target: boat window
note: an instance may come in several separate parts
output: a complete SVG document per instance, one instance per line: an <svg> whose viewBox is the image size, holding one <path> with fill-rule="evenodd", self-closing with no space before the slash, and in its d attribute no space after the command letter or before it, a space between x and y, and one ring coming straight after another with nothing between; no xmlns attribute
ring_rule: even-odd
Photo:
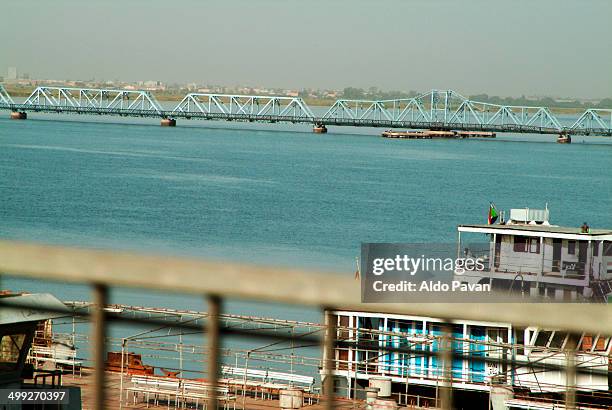
<svg viewBox="0 0 612 410"><path fill-rule="evenodd" d="M527 252L527 248L528 238L524 236L515 236L514 239L514 252Z"/></svg>
<svg viewBox="0 0 612 410"><path fill-rule="evenodd" d="M524 349L523 347L525 343L524 338L525 333L525 329L523 328L515 328L514 331L514 335L515 345L517 346L516 353L516 354L520 355L524 355Z"/></svg>
<svg viewBox="0 0 612 410"><path fill-rule="evenodd" d="M403 320L397 320L397 326L399 330L399 332L404 333L415 333L415 324L413 321Z"/></svg>
<svg viewBox="0 0 612 410"><path fill-rule="evenodd" d="M519 252L540 253L540 239L536 238L521 236L514 236L514 251Z"/></svg>
<svg viewBox="0 0 612 410"><path fill-rule="evenodd" d="M540 253L540 242L539 238L531 238L530 241L530 247L529 252L532 253Z"/></svg>
<svg viewBox="0 0 612 410"><path fill-rule="evenodd" d="M604 242L604 250L603 254L606 256L612 256L612 242L608 241Z"/></svg>
<svg viewBox="0 0 612 410"><path fill-rule="evenodd" d="M603 336L600 336L597 341L595 345L594 351L602 352L607 350L608 343L610 339Z"/></svg>
<svg viewBox="0 0 612 410"><path fill-rule="evenodd" d="M576 241L568 241L568 254L574 255L575 253L576 245Z"/></svg>
<svg viewBox="0 0 612 410"><path fill-rule="evenodd" d="M593 255L594 256L599 256L599 249L600 243L599 241L595 241L592 243Z"/></svg>
<svg viewBox="0 0 612 410"><path fill-rule="evenodd" d="M332 314L330 314L329 319L330 323L334 323L336 327L337 325L338 327L339 320L339 316Z"/></svg>
<svg viewBox="0 0 612 410"><path fill-rule="evenodd" d="M488 328L487 331L487 341L493 343L497 343L499 340L499 329L492 328Z"/></svg>
<svg viewBox="0 0 612 410"><path fill-rule="evenodd" d="M553 348L562 348L564 343L567 336L567 333L561 332L556 331L553 336L551 341L550 342L550 347Z"/></svg>
<svg viewBox="0 0 612 410"><path fill-rule="evenodd" d="M380 320L379 318L363 317L365 318L360 318L360 327L364 329L370 329L379 330L379 326Z"/></svg>
<svg viewBox="0 0 612 410"><path fill-rule="evenodd" d="M539 331L536 338L535 342L535 346L541 346L546 347L548 344L548 342L552 333L551 331Z"/></svg>
<svg viewBox="0 0 612 410"><path fill-rule="evenodd" d="M590 351L593 345L593 336L591 335L585 334L583 337L579 347L578 346L578 350L586 351Z"/></svg>
<svg viewBox="0 0 612 410"><path fill-rule="evenodd" d="M26 338L26 334L13 334L11 335L4 335L0 341L0 371L9 371L16 370L20 355L21 350L24 344Z"/></svg>
<svg viewBox="0 0 612 410"><path fill-rule="evenodd" d="M339 326L342 328L338 330L338 335L341 340L348 339L349 337L349 329L348 331L349 323L349 317L347 316L339 316Z"/></svg>
<svg viewBox="0 0 612 410"><path fill-rule="evenodd" d="M365 317L363 318L359 318L359 335L360 339L364 342L365 346L378 347L379 336L369 330L379 330L380 318L375 318Z"/></svg>
<svg viewBox="0 0 612 410"><path fill-rule="evenodd" d="M607 351L607 348L610 341L610 337L600 336L597 338L589 334L585 334L582 339L580 346L579 345L578 350L587 351L591 350L601 352Z"/></svg>

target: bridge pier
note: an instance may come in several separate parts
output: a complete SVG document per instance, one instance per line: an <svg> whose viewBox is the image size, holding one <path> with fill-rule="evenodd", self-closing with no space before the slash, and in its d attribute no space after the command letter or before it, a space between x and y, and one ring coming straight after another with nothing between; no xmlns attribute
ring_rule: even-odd
<svg viewBox="0 0 612 410"><path fill-rule="evenodd" d="M323 124L315 124L315 125L313 128L313 133L318 133L320 134L327 133L327 129L325 125Z"/></svg>
<svg viewBox="0 0 612 410"><path fill-rule="evenodd" d="M165 126L168 127L175 127L176 125L176 120L172 118L163 118L160 125L163 127Z"/></svg>
<svg viewBox="0 0 612 410"><path fill-rule="evenodd" d="M11 111L10 118L12 119L19 120L23 120L27 119L27 113L25 112L21 112L13 111L12 113Z"/></svg>

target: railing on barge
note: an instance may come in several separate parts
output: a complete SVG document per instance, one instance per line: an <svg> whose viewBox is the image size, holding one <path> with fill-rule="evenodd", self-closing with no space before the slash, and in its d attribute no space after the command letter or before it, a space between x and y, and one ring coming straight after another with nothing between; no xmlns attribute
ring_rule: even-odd
<svg viewBox="0 0 612 410"><path fill-rule="evenodd" d="M92 288L95 307L90 314L83 314L93 321L94 401L95 409L103 409L105 401L105 350L107 324L111 321L157 324L154 320L121 318L103 308L108 305L108 292L110 287L127 287L204 296L208 304L208 319L205 326L192 326L186 322L179 326L185 329L204 331L207 337L209 359L207 373L211 385L217 386L220 369L220 336L244 336L264 338L283 338L278 335L269 335L224 327L220 321L223 300L229 298L317 307L328 315L331 309L342 309L383 313L394 313L441 318L450 322L459 315L464 320L511 323L520 326L540 326L545 328L560 329L573 333L612 334L612 310L608 306L579 304L489 304L485 306L477 304L360 304L360 286L350 275L311 273L294 270L151 256L141 256L121 252L97 251L0 241L0 273L16 276L85 284ZM567 361L565 369L568 381L565 393L566 410L576 408L576 386L575 346L566 350ZM324 374L330 374L333 364L332 353L336 343L336 328L334 322L328 319L323 338L311 338L323 345ZM441 399L442 409L452 409L452 383L449 376L442 391ZM332 377L325 377L324 392L326 408L334 408ZM452 376L450 350L441 350L438 354L445 365L445 374ZM217 408L217 400L214 394L208 403L211 409ZM449 339L451 329L446 329Z"/></svg>

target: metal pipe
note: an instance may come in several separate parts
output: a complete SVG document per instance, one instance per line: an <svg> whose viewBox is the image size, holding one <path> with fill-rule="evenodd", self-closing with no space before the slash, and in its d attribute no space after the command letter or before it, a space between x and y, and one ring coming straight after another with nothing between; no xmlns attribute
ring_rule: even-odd
<svg viewBox="0 0 612 410"><path fill-rule="evenodd" d="M218 407L217 392L219 368L220 348L220 325L221 297L214 295L210 295L208 298L209 313L207 327L208 350L209 350L208 359L208 381L211 389L208 401L208 410L216 410Z"/></svg>
<svg viewBox="0 0 612 410"><path fill-rule="evenodd" d="M179 347L178 345L179 353L179 368L181 376L182 378L183 374L183 336L183 330L181 327L179 335ZM180 316L179 320L182 321L182 316Z"/></svg>
<svg viewBox="0 0 612 410"><path fill-rule="evenodd" d="M124 359L127 341L124 337L121 342L121 363L120 384L120 401L119 406L120 410L123 409L123 402L124 380L124 367L125 363ZM128 366L129 368L129 363Z"/></svg>
<svg viewBox="0 0 612 410"><path fill-rule="evenodd" d="M93 344L93 352L92 356L94 361L94 386L93 393L95 410L103 410L105 402L105 369L106 329L106 313L104 309L107 304L108 294L108 290L107 286L97 283L93 285L93 297L95 305L92 318L93 320L92 332Z"/></svg>
<svg viewBox="0 0 612 410"><path fill-rule="evenodd" d="M243 377L242 399L243 409L246 409L246 395L248 367L249 359L251 353L250 351L246 353L245 364L245 369Z"/></svg>

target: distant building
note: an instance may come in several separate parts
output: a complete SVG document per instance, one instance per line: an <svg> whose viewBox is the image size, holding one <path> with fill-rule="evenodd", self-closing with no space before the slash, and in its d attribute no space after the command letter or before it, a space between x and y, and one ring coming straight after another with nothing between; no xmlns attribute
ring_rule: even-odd
<svg viewBox="0 0 612 410"><path fill-rule="evenodd" d="M136 84L144 90L151 91L162 91L166 89L166 86L160 81L156 81L151 80L147 81L140 81Z"/></svg>
<svg viewBox="0 0 612 410"><path fill-rule="evenodd" d="M7 80L16 80L18 77L17 68L15 67L8 67L7 74Z"/></svg>

